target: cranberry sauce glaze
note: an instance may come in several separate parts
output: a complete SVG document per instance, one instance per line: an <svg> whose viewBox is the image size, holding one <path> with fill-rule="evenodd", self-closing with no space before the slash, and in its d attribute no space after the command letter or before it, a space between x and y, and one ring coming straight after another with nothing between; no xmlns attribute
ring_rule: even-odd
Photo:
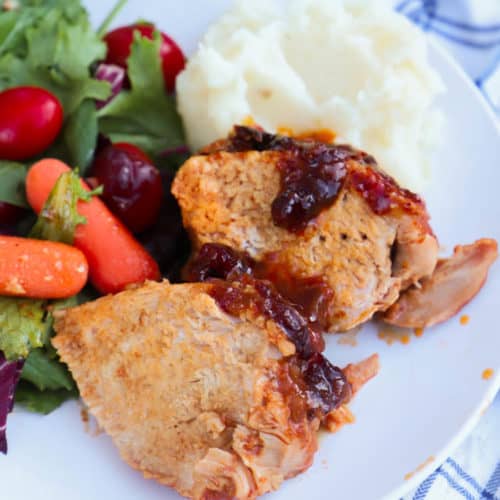
<svg viewBox="0 0 500 500"><path fill-rule="evenodd" d="M315 331L294 305L279 294L270 282L253 278L247 275L242 275L237 282L217 281L210 293L222 309L233 316L238 316L252 308L261 315L273 321L280 326L287 336L295 344L297 355L308 360L315 352L321 352L324 348L324 343L320 331Z"/></svg>
<svg viewBox="0 0 500 500"><path fill-rule="evenodd" d="M348 145L329 144L312 140L300 140L290 137L271 134L257 128L235 126L233 131L223 149L229 152L256 151L278 151L284 153L278 164L281 175L281 188L271 207L273 221L278 226L297 233L302 232L313 219L334 203L341 189L346 183L350 183L363 197L376 214L384 215L394 210L401 210L412 213L422 209L424 203L417 195L400 187L392 178L381 171L373 157ZM348 162L355 162L357 167L349 168Z"/></svg>
<svg viewBox="0 0 500 500"><path fill-rule="evenodd" d="M334 366L323 356L324 342L321 336L332 291L321 277L295 278L269 254L257 262L248 255L221 244L211 243L202 246L197 257L187 266L186 277L188 281L212 281L211 294L223 310L237 317L251 309L278 324L296 347L296 355L286 360L286 375L280 383L284 387L294 387L290 392L299 391L301 403L295 406L311 416L323 416L350 398L351 388L341 369ZM236 126L227 140L216 142L203 152L209 154L216 151L238 152L253 151L275 151L280 153L277 163L281 176L281 188L271 205L271 214L275 224L299 235L324 210L332 206L343 188L355 190L361 195L374 213L378 215L408 213L425 215L425 205L417 195L400 187L392 178L381 171L373 157L349 146L327 143L312 139L301 139L267 133L259 128Z"/></svg>
<svg viewBox="0 0 500 500"><path fill-rule="evenodd" d="M321 354L324 348L324 341L321 332L322 317L324 313L325 294L330 293L320 280L274 280L272 267L256 262L247 255L222 244L206 244L201 247L199 254L189 265L186 274L187 281L210 281L214 284L210 293L222 310L237 317L251 309L279 325L296 348L296 355L287 360L287 379L292 386L300 393L307 406L307 415L311 418L315 416L321 418L350 398L351 389L341 369L334 366Z"/></svg>
<svg viewBox="0 0 500 500"><path fill-rule="evenodd" d="M215 279L210 293L222 310L234 316L239 316L249 310L254 310L279 325L296 347L296 355L287 358L282 370L280 385L289 400L296 400L295 394L299 394L300 398L305 404L293 404L297 408L302 406L303 410L296 413L299 422L304 412L309 418L317 417L321 419L350 398L352 389L341 369L331 364L321 353L324 348L323 340L320 332L311 327L295 306L280 295L270 282L255 279L247 275L242 275L240 281L230 282ZM285 378L289 379L285 386L284 382Z"/></svg>
<svg viewBox="0 0 500 500"><path fill-rule="evenodd" d="M248 275L260 280L270 281L281 295L294 305L315 330L322 330L326 327L327 306L331 299L333 292L326 282L320 277L301 278L291 275L279 262L274 262L273 254L269 254L259 261L255 261L247 254L222 244L209 243L203 245L195 259L191 261L186 270L185 275L186 280L192 282L203 281L216 278L229 281L239 280L242 275Z"/></svg>

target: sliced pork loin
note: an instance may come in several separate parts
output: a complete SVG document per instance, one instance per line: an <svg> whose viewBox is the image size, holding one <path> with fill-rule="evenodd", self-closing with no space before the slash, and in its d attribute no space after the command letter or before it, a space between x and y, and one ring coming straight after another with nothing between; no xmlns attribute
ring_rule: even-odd
<svg viewBox="0 0 500 500"><path fill-rule="evenodd" d="M419 197L399 187L394 181L379 170L373 158L347 146L330 145L311 141L299 141L238 126L230 137L207 148L203 153L188 160L179 171L173 185L173 193L180 203L184 223L191 235L196 253L205 244L223 244L245 253L265 268L273 281L295 283L309 279L320 279L330 291L324 325L328 331L348 330L372 317L378 311L384 311L396 301L402 289L432 274L437 261L438 244L430 228L424 203Z"/></svg>
<svg viewBox="0 0 500 500"><path fill-rule="evenodd" d="M488 239L459 249L450 262L440 262L437 272L433 275L438 259L438 242L429 225L429 218L424 202L415 194L398 186L396 182L381 171L372 157L351 147L273 135L254 128L236 127L228 139L217 141L186 162L176 176L172 189L181 206L184 223L191 235L194 248L194 268L211 253L213 262L205 265L204 277L227 277L219 269L228 265L213 249L225 247L246 255L252 273L272 281L284 295L295 301L314 316L320 308L322 327L331 332L348 330L369 319L376 313L390 310L382 318L391 323L407 326L430 326L453 315L478 292L496 255L496 243ZM202 278L191 272L190 279Z"/></svg>
<svg viewBox="0 0 500 500"><path fill-rule="evenodd" d="M351 419L345 404L358 388L378 371L378 359L374 355L358 367L349 364L345 372L331 365L320 353L321 343L291 305L279 298L267 284L249 280L245 283L218 282L190 284L148 283L141 287L57 313L53 343L75 378L82 397L102 428L111 436L124 459L147 477L173 487L184 496L197 499L237 498L250 499L279 487L282 481L307 469L317 448L317 432L322 422L332 430Z"/></svg>
<svg viewBox="0 0 500 500"><path fill-rule="evenodd" d="M476 295L486 281L489 269L498 256L498 247L496 241L489 239L481 239L470 245L458 246L454 249L454 253L450 258L440 260L432 276L424 279L416 285L404 291L398 300L383 316L384 321L402 327L421 328L435 325L448 319L454 315Z"/></svg>

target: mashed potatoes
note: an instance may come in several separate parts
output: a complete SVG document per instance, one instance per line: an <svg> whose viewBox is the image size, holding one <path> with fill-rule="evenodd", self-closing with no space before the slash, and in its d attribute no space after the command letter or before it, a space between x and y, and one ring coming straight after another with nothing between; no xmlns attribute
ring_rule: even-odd
<svg viewBox="0 0 500 500"><path fill-rule="evenodd" d="M241 1L207 32L199 48L177 81L178 107L183 118L190 146L195 149L227 134L235 123L240 123L249 117L271 132L283 126L299 132L328 128L335 130L338 142L347 142L374 155L382 166L401 183L418 191L422 189L429 172L429 157L441 129L441 115L431 108L434 98L443 88L440 78L428 65L424 38L406 19L373 0L293 0L287 3L286 13L280 8L283 4L276 0Z"/></svg>

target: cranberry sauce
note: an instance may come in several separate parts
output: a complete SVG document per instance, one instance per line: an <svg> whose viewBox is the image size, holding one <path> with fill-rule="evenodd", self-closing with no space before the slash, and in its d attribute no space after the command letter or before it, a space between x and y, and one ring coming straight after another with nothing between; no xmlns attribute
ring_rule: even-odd
<svg viewBox="0 0 500 500"><path fill-rule="evenodd" d="M325 415L339 406L344 402L349 400L352 394L352 390L341 369L333 365L320 353L314 353L311 357L306 360L301 359L296 361L306 386L305 392L307 399L309 411L316 415Z"/></svg>
<svg viewBox="0 0 500 500"><path fill-rule="evenodd" d="M281 174L281 189L272 204L271 209L273 220L277 226L299 233L305 229L309 222L334 203L343 185L348 182L360 193L375 213L382 216L394 209L400 209L406 212L415 213L424 207L423 201L415 194L398 186L394 180L379 169L375 160L372 156L346 145L331 144L305 139L301 140L286 136L275 135L255 128L236 126L233 133L229 138L226 150L234 152L254 150L259 151L279 151L285 153L278 163ZM349 169L347 163L352 160L356 162L357 166Z"/></svg>
<svg viewBox="0 0 500 500"><path fill-rule="evenodd" d="M342 370L329 362L321 353L324 348L324 342L320 332L313 329L294 305L282 297L269 282L257 280L246 275L240 281L231 283L215 279L210 293L221 309L231 315L238 316L252 309L279 325L296 347L298 353L285 361L294 387L289 384L284 392L298 394L307 404L307 413L310 418L317 417L322 418L331 411L349 399L351 395L351 388Z"/></svg>
<svg viewBox="0 0 500 500"><path fill-rule="evenodd" d="M288 337L294 344L299 355L305 358L309 358L313 353L323 351L325 346L321 332L312 327L296 306L281 295L270 282L261 280L255 280L254 287L259 295L259 299L257 305L259 312L266 317L273 320L277 324L285 331Z"/></svg>
<svg viewBox="0 0 500 500"><path fill-rule="evenodd" d="M333 291L322 277L318 276L314 277L302 278L292 275L286 267L280 264L273 254L268 254L263 260L256 263L253 272L254 276L260 279L264 279L273 283L279 293L288 300L294 304L301 313L314 328L318 330L324 330L327 324L328 314L328 306L332 299L333 295Z"/></svg>
<svg viewBox="0 0 500 500"><path fill-rule="evenodd" d="M299 278L290 274L279 262L275 262L272 254L261 261L257 262L244 252L240 252L226 245L214 243L209 243L202 246L196 258L191 261L185 273L186 280L191 282L204 281L215 278L230 281L241 279L241 275L248 275L260 280L270 281L280 295L293 304L301 314L315 330L324 329L328 308L333 292L321 277Z"/></svg>
<svg viewBox="0 0 500 500"><path fill-rule="evenodd" d="M414 214L426 209L423 200L416 194L399 186L394 179L379 170L367 168L350 172L350 183L363 197L369 205L374 213L378 215L384 215L396 209L410 214Z"/></svg>
<svg viewBox="0 0 500 500"><path fill-rule="evenodd" d="M329 144L309 140L299 140L289 137L270 134L257 129L237 126L234 130L234 134L229 138L229 151L235 151L256 150L261 151L267 150L284 152L278 163L278 167L281 172L281 189L271 206L273 220L276 225L294 232L302 232L309 222L334 203L347 175L346 162L350 159L361 161L375 162L372 158L347 146Z"/></svg>
<svg viewBox="0 0 500 500"><path fill-rule="evenodd" d="M211 280L213 286L210 293L222 310L234 316L240 316L250 310L274 321L294 344L296 348L296 355L286 361L288 377L293 387L289 391L298 393L303 404L297 404L297 414L299 408L305 405L309 417L317 416L321 418L348 399L350 395L350 387L342 371L331 364L321 353L324 348L324 341L320 330L326 310L326 305L332 292L320 278L296 279L278 271L279 265L262 262L257 263L245 254L222 244L204 244L201 249L197 258L190 263L187 273L187 278L192 281L202 281Z"/></svg>
<svg viewBox="0 0 500 500"><path fill-rule="evenodd" d="M234 316L238 316L247 311L252 309L263 316L274 321L280 327L295 346L299 356L306 359L316 352L321 352L324 348L324 341L319 331L315 331L299 311L296 306L281 296L270 282L256 279L245 275L240 277L238 281L230 282L214 280L214 286L210 293L222 310Z"/></svg>
<svg viewBox="0 0 500 500"><path fill-rule="evenodd" d="M232 280L243 274L252 274L255 263L250 257L243 253L237 251L226 245L211 243L202 246L195 260L190 263L186 275L186 280L191 282L204 281L211 278L218 278L224 280Z"/></svg>
<svg viewBox="0 0 500 500"><path fill-rule="evenodd" d="M198 257L191 262L186 273L188 281L205 281L209 279L217 279L215 286L211 293L221 308L228 313L236 316L251 308L255 308L257 312L272 320L279 325L294 344L299 354L307 359L313 352L322 351L324 347L324 343L320 333L313 326L302 314L299 306L293 303L279 293L271 282L266 280L262 265L258 266L260 273L256 276L257 265L250 257L225 245L219 244L206 244L201 247ZM308 297L307 302L308 307L307 314L315 319L319 309Z"/></svg>

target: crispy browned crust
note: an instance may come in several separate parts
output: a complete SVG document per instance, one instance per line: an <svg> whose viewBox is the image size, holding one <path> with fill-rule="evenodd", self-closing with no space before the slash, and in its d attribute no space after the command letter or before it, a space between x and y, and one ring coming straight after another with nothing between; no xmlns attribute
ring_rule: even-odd
<svg viewBox="0 0 500 500"><path fill-rule="evenodd" d="M219 141L203 150L207 155L195 156L188 160L178 172L172 190L182 209L183 221L191 236L195 251L205 243L221 243L246 252L255 259L260 260L272 257L273 265L298 278L323 277L334 293L329 305L327 323L329 332L347 330L367 320L377 311L385 310L396 301L401 290L433 272L437 257L437 244L428 224L428 217L424 204L419 204L408 194L409 212L396 211L384 216L375 214L361 194L347 182L333 205L325 211L299 235L276 226L272 220L271 205L280 190L281 177L277 165L283 153L276 151L227 152L220 149L226 147L225 141ZM406 191L393 184L399 203L404 203ZM364 171L368 168L350 160L348 169ZM391 252L395 248L397 260L393 266Z"/></svg>
<svg viewBox="0 0 500 500"><path fill-rule="evenodd" d="M447 259L440 260L432 276L423 280L416 286L410 288L402 294L398 301L384 314L383 318L385 322L403 327L416 328L425 328L445 321L460 311L480 291L486 280L490 267L498 257L498 246L496 241L491 239L481 239L470 245L460 245L455 247L453 255Z"/></svg>
<svg viewBox="0 0 500 500"><path fill-rule="evenodd" d="M295 475L310 467L317 445L318 419L292 419L286 395L281 392L279 374L284 360L277 345L281 342L275 325L261 317L234 318L223 313L207 292L209 284L172 285L165 283L152 283L58 313L55 325L57 335L52 341L63 361L67 363L78 385L82 397L104 430L112 437L124 460L150 478L175 488L184 496L197 499L215 492L238 498L251 498L277 488L284 479Z"/></svg>
<svg viewBox="0 0 500 500"><path fill-rule="evenodd" d="M325 420L324 424L326 429L330 432L338 432L344 425L351 424L355 422L355 417L347 405L341 405L340 407L334 410L328 414Z"/></svg>
<svg viewBox="0 0 500 500"><path fill-rule="evenodd" d="M369 357L357 363L347 365L343 370L347 380L351 385L353 396L370 380L378 374L380 367L379 355L375 353Z"/></svg>

